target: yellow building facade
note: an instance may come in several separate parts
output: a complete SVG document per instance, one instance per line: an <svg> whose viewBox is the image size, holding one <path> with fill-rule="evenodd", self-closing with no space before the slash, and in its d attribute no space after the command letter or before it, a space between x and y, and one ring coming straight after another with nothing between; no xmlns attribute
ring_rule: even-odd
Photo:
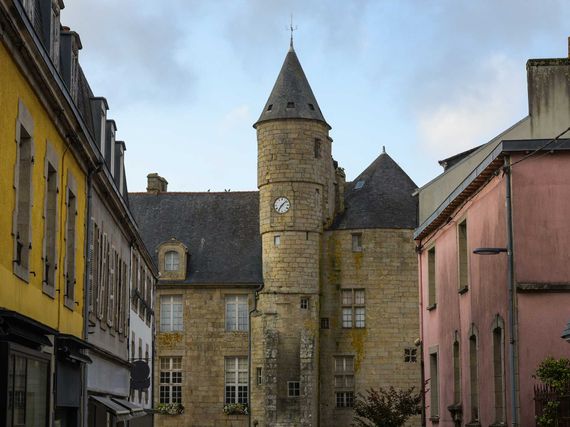
<svg viewBox="0 0 570 427"><path fill-rule="evenodd" d="M17 312L55 330L81 338L83 331L83 300L86 193L86 174L70 149L69 143L61 133L35 91L4 45L0 43L0 130L0 192L4 211L0 218L0 307ZM17 202L17 192L14 184L19 152L17 135L19 126L26 128L32 142L31 179L31 194L30 237L31 246L29 250L28 281L20 277L14 271L14 212ZM55 163L57 187L56 201L57 219L55 241L56 264L55 293L45 292L45 263L44 242L46 238L46 196L48 184L46 176L46 165L50 160ZM63 266L70 255L65 251L68 247L66 224L69 215L75 215L75 231L73 247L75 262L73 304L66 304L66 272ZM75 206L69 206L67 189L75 189Z"/></svg>

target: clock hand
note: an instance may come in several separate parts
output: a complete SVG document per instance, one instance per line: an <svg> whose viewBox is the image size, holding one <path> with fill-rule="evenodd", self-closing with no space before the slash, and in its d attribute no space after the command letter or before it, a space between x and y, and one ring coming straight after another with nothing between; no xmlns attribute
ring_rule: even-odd
<svg viewBox="0 0 570 427"><path fill-rule="evenodd" d="M285 202L284 202L279 206L278 211L281 211L281 208L287 203Z"/></svg>

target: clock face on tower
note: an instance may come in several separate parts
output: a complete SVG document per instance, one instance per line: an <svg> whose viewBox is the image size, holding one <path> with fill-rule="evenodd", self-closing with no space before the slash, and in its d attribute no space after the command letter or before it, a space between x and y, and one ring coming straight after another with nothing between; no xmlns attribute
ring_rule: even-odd
<svg viewBox="0 0 570 427"><path fill-rule="evenodd" d="M290 206L290 201L285 197L280 197L275 200L274 204L274 208L277 213L282 214L283 214L289 211L291 204Z"/></svg>

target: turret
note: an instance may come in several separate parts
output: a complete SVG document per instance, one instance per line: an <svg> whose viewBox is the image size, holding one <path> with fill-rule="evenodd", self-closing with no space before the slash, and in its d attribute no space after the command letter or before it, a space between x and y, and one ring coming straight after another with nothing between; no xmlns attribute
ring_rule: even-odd
<svg viewBox="0 0 570 427"><path fill-rule="evenodd" d="M331 196L334 176L329 129L305 75L295 51L291 45L272 91L259 119L254 125L257 131L258 149L258 186L260 193L260 231L262 235L264 290L259 294L258 315L252 321L253 344L264 348L253 348L252 369L263 371L264 383L252 388L252 419L262 425L292 423L306 426L317 425L318 413L319 258L323 224L327 221L334 206Z"/></svg>

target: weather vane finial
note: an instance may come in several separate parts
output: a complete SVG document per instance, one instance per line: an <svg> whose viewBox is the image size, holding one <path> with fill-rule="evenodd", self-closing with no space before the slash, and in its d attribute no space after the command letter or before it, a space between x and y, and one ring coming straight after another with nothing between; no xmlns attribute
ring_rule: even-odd
<svg viewBox="0 0 570 427"><path fill-rule="evenodd" d="M290 24L289 29L291 33L290 40L290 46L292 50L293 48L293 33L296 29L297 31L297 26L293 27L293 16L291 13Z"/></svg>

